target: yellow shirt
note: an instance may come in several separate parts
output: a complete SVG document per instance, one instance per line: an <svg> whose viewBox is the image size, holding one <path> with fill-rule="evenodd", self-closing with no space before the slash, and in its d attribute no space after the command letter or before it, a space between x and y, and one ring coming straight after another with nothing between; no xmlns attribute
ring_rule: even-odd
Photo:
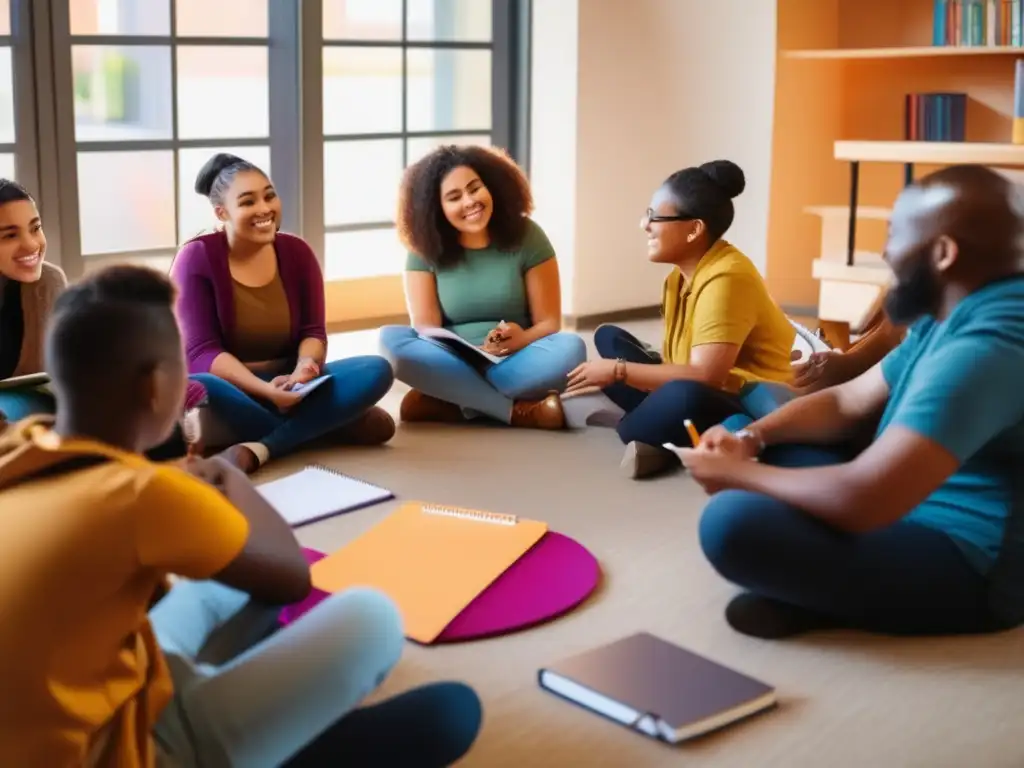
<svg viewBox="0 0 1024 768"><path fill-rule="evenodd" d="M172 680L148 619L148 609L165 592L168 573L201 580L217 574L239 554L248 536L248 522L219 492L179 470L90 441L61 441L40 418L14 424L0 438L0 710L0 766L147 768L156 764L151 729L172 695Z"/></svg>
<svg viewBox="0 0 1024 768"><path fill-rule="evenodd" d="M689 283L676 268L664 283L663 310L665 321L663 356L665 363L688 365L693 349L703 344L724 343L739 346L739 352L725 388L735 394L747 382L761 380L786 382L791 378L791 352L795 337L795 329L770 295L758 270L744 254L725 240L719 240L701 259Z"/></svg>

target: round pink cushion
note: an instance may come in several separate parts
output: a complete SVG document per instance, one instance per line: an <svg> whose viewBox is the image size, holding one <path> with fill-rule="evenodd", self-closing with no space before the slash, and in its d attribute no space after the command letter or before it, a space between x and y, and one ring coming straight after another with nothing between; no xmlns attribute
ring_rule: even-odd
<svg viewBox="0 0 1024 768"><path fill-rule="evenodd" d="M593 592L600 580L600 567L595 557L578 542L562 534L549 531L545 536L461 612L446 628L435 642L439 643L471 640L502 634L526 628L557 617L577 606ZM323 591L315 590L307 599L282 611L281 621L284 625L295 620L327 596ZM326 555L315 550L303 549L308 561L312 564Z"/></svg>

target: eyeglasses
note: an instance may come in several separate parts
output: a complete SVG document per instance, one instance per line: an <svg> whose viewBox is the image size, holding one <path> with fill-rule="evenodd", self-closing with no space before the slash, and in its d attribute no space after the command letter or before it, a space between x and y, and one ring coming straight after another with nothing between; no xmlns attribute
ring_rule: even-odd
<svg viewBox="0 0 1024 768"><path fill-rule="evenodd" d="M641 220L641 226L652 223L679 221L692 221L695 217L683 213L672 215L657 215L652 208L648 208Z"/></svg>

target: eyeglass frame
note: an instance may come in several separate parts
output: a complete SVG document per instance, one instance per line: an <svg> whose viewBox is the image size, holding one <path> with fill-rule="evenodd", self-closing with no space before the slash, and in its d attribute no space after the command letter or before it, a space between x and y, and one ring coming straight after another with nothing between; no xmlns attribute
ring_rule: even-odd
<svg viewBox="0 0 1024 768"><path fill-rule="evenodd" d="M641 225L657 223L680 221L693 221L699 218L685 213L673 215L656 215L653 208L647 208L641 219Z"/></svg>

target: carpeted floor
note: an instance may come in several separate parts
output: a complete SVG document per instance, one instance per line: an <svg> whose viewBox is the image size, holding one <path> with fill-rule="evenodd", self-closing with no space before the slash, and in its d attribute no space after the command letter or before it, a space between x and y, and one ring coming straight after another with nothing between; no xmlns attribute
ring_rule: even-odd
<svg viewBox="0 0 1024 768"><path fill-rule="evenodd" d="M490 426L405 425L390 445L376 449L345 448L301 455L267 468L258 479L269 479L315 461L392 489L401 500L420 499L536 517L585 544L603 564L604 580L596 595L573 613L547 625L498 639L429 648L409 643L405 657L375 698L438 679L460 679L473 684L485 703L485 724L478 742L460 766L512 767L783 766L787 768L1024 766L1024 666L1024 632L965 639L901 640L838 632L778 643L748 639L729 630L721 613L733 590L704 561L696 541L696 525L704 498L702 491L682 473L645 483L627 480L616 471L622 448L613 431L595 428L578 433L545 433ZM777 686L781 707L755 719L679 748L661 745L544 693L536 684L537 672L543 664L639 630L647 630ZM397 506L396 501L325 521L299 531L303 544L329 551L369 528ZM332 357L372 351L373 333L332 337ZM404 388L396 387L385 403L394 414Z"/></svg>

